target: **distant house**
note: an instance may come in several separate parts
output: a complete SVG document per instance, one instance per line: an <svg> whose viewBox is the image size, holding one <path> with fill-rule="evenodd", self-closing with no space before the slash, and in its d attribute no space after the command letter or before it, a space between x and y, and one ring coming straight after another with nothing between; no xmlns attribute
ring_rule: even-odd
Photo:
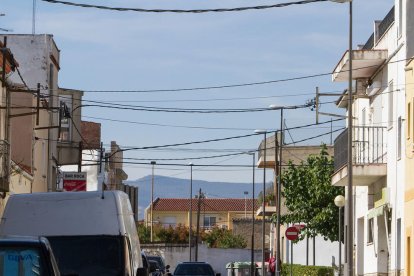
<svg viewBox="0 0 414 276"><path fill-rule="evenodd" d="M233 229L233 219L243 218L252 216L252 206L256 211L259 205L257 200L247 199L233 199L229 198L225 199L200 198L200 203L198 198L194 198L191 200L192 216L192 228L196 227L198 208L200 215L200 229L206 230L216 226L222 228L229 229ZM158 198L154 200L153 207L153 224L160 224L165 227L181 225L188 227L190 224L190 199L170 198ZM151 223L151 203L145 210L145 223L148 227Z"/></svg>

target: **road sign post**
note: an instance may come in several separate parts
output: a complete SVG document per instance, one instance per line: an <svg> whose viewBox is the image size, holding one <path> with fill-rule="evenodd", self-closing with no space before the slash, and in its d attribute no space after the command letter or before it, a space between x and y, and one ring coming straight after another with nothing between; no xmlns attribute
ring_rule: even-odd
<svg viewBox="0 0 414 276"><path fill-rule="evenodd" d="M291 264L290 275L292 276L293 254L293 241L297 240L299 235L300 229L303 227L294 226L290 226L292 227L288 227L285 232L285 235L288 240L290 240L291 246Z"/></svg>

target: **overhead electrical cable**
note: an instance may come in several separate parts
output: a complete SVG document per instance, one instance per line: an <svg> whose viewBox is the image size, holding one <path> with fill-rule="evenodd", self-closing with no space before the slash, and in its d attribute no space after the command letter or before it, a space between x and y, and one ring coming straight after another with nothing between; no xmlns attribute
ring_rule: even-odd
<svg viewBox="0 0 414 276"><path fill-rule="evenodd" d="M305 0L293 2L289 2L270 5L252 6L245 7L227 8L205 9L187 9L183 10L179 9L150 9L134 8L114 7L99 5L95 5L65 1L55 0L42 0L42 1L51 3L56 4L61 4L71 6L86 8L91 8L105 10L117 11L124 12L129 11L133 12L156 13L194 13L198 14L202 13L223 12L237 12L251 10L261 10L275 8L280 8L289 6L294 5L300 5L313 3L320 2L325 2L329 0Z"/></svg>

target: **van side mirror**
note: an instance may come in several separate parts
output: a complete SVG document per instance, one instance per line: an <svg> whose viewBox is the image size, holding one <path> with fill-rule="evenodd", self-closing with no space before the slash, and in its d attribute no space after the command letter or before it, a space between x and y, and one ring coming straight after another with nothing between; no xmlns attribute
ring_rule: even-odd
<svg viewBox="0 0 414 276"><path fill-rule="evenodd" d="M143 267L141 267L137 269L137 276L148 276L148 269Z"/></svg>

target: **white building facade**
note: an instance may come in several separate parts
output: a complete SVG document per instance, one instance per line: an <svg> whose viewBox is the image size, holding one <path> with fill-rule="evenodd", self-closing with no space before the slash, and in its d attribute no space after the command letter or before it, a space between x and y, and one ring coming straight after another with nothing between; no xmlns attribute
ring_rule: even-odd
<svg viewBox="0 0 414 276"><path fill-rule="evenodd" d="M374 22L374 32L365 44L352 52L353 68L353 124L352 128L353 194L346 193L346 199L352 196L354 201L353 220L353 237L354 275L396 275L404 270L404 235L403 231L404 217L404 193L405 171L404 153L405 143L405 70L406 49L405 20L405 0L398 0L383 20ZM335 141L335 172L332 178L332 185L346 186L348 181L347 170L347 136L349 127ZM346 52L334 70L332 77L334 81L348 81L349 59L349 52ZM347 108L348 91L337 101L338 107ZM346 233L349 211L345 207L345 247L347 238ZM344 254L345 272L349 262Z"/></svg>

